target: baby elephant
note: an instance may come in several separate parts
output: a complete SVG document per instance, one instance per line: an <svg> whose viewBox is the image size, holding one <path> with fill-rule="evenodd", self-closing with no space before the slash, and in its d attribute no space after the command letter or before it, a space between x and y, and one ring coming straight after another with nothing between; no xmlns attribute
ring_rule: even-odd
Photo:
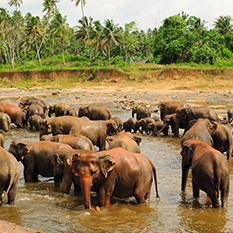
<svg viewBox="0 0 233 233"><path fill-rule="evenodd" d="M198 198L200 189L206 192L207 196L211 199L213 207L219 207L219 193L221 190L221 199L222 207L225 207L227 200L229 192L229 166L227 161L223 154L206 143L198 141L191 139L183 142L182 147L183 148L181 152L182 158L182 191L185 191L189 169L191 166L192 173L193 196Z"/></svg>

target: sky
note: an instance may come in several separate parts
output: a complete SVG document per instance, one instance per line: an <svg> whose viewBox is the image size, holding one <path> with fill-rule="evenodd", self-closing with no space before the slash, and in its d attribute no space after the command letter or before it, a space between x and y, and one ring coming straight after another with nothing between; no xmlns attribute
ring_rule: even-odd
<svg viewBox="0 0 233 233"><path fill-rule="evenodd" d="M86 4L84 8L84 12L87 17L91 16L94 21L98 20L102 23L107 19L113 20L114 24L124 27L125 23L129 23L132 21L136 21L139 30L147 31L148 28L153 29L158 28L162 25L162 21L166 18L184 12L190 16L200 17L202 21L207 21L206 27L207 25L208 30L213 28L214 21L220 16L224 16L228 15L233 16L233 0L142 0L86 0ZM63 17L67 15L67 22L71 28L78 25L78 21L82 16L80 4L77 8L75 5L75 1L71 2L71 0L60 0L57 6ZM42 9L43 0L23 0L23 4L19 7L24 17L28 11L34 16L43 16ZM6 8L9 12L13 12L16 8L8 6L8 0L0 0L0 7Z"/></svg>

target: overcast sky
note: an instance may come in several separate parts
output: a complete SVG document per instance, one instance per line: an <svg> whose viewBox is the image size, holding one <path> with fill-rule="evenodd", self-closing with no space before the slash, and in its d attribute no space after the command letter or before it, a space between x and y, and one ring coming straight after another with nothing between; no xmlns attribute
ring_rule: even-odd
<svg viewBox="0 0 233 233"><path fill-rule="evenodd" d="M194 16L199 17L207 22L206 26L211 29L216 18L222 15L226 16L227 15L233 16L233 0L86 0L86 4L84 8L84 12L87 17L91 16L95 20L100 20L101 24L106 19L113 19L114 24L118 24L123 27L125 23L128 23L132 21L136 21L139 29L145 31L149 28L159 28L163 20L168 17L180 13L183 11L190 16ZM81 12L81 5L75 8L75 2L71 2L71 0L61 0L57 5L59 10L63 17L67 15L67 21L71 27L78 25L78 20L82 17ZM25 17L27 12L31 12L33 16L42 16L43 0L23 0L23 4L19 7ZM0 6L12 12L14 11L14 7L9 7L7 3L9 0L0 0Z"/></svg>

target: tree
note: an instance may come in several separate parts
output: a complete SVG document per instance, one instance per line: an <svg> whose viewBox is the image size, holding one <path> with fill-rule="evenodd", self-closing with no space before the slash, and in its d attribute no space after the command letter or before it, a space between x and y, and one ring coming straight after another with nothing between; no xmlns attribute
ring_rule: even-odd
<svg viewBox="0 0 233 233"><path fill-rule="evenodd" d="M56 36L60 37L62 46L62 50L63 64L65 65L64 50L64 42L67 40L70 33L70 30L69 25L70 24L66 23L66 19L67 20L65 16L64 19L58 11L57 11L54 19L51 23L53 26L51 32L50 32L52 36Z"/></svg>
<svg viewBox="0 0 233 233"><path fill-rule="evenodd" d="M20 5L24 2L21 0L8 0L8 3L10 7L13 6L17 7L16 8L16 12L17 10L17 8L21 6Z"/></svg>
<svg viewBox="0 0 233 233"><path fill-rule="evenodd" d="M220 16L215 20L217 21L214 21L215 30L222 34L223 35L224 35L232 31L232 27L233 27L231 23L232 19L231 16L227 15L229 16Z"/></svg>
<svg viewBox="0 0 233 233"><path fill-rule="evenodd" d="M110 66L110 51L112 44L118 45L122 40L122 36L120 28L119 29L118 25L114 25L113 20L106 19L104 22L103 33L103 48L107 50L108 52L108 56L109 64Z"/></svg>

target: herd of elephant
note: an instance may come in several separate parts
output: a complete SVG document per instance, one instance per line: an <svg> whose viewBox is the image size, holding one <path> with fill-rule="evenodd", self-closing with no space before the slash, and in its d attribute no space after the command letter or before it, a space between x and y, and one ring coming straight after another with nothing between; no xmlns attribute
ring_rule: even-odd
<svg viewBox="0 0 233 233"><path fill-rule="evenodd" d="M176 137L181 137L182 174L181 189L185 192L189 169L192 169L192 176L193 196L198 198L200 189L204 191L211 200L213 207L219 207L219 193L221 193L221 206L225 207L229 192L229 165L227 160L232 156L233 142L232 131L228 125L219 122L218 114L207 107L193 106L186 103L175 101L161 101L158 106L160 117L151 117L152 110L148 107L143 105L133 105L132 110L132 117L123 123L119 117L113 117L111 111L106 107L99 105L81 106L78 110L63 103L51 104L48 109L42 98L21 99L18 105L10 105L1 100L0 105L0 129L6 132L11 129L11 122L20 127L30 127L30 129L39 131L39 141L24 141L17 138L11 142L9 150L4 149L4 135L0 133L0 205L4 202L1 194L6 190L7 204L14 204L20 175L19 161L24 165L24 182L38 182L38 175L46 177L54 177L54 190L65 193L69 193L73 183L75 195L81 191L85 208L100 211L99 207L92 208L90 192L96 191L100 207L109 205L111 196L123 198L134 196L138 204L142 203L150 197L152 184L154 178L156 197L159 198L157 183L156 170L151 160L140 152L140 146L141 138L134 136L131 131L149 134L155 136L161 132L167 137L171 126L171 133ZM181 136L179 129L185 129ZM229 111L228 118L230 123L231 116ZM222 154L227 151L227 158ZM54 112L55 118L50 117ZM106 142L108 142L108 147L106 150Z"/></svg>

